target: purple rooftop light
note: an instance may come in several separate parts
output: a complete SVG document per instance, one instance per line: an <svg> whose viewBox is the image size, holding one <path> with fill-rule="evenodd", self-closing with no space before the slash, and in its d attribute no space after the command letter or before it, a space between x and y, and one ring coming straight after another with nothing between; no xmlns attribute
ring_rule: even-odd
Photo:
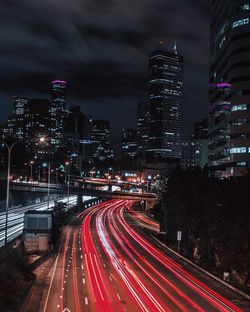
<svg viewBox="0 0 250 312"><path fill-rule="evenodd" d="M220 88L229 87L230 88L231 87L231 83L225 82L219 82L221 83L217 83L216 86Z"/></svg>
<svg viewBox="0 0 250 312"><path fill-rule="evenodd" d="M50 83L54 84L58 83L61 84L66 84L67 82L63 80L55 80Z"/></svg>

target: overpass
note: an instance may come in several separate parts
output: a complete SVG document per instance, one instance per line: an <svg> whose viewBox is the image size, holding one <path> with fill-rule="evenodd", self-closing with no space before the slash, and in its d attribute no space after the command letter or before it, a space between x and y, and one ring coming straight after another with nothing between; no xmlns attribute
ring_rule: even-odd
<svg viewBox="0 0 250 312"><path fill-rule="evenodd" d="M33 182L12 182L10 186L10 190L16 192L25 192L42 193L46 194L48 191L48 186L49 188L50 194L67 194L68 191L70 195L81 195L98 197L108 199L122 199L153 202L157 200L157 195L153 193L149 193L145 192L141 193L140 192L122 191L111 191L110 188L106 191L98 189L96 187L98 184L91 182L82 182L80 186L70 185L69 189L64 185L60 185L43 183Z"/></svg>

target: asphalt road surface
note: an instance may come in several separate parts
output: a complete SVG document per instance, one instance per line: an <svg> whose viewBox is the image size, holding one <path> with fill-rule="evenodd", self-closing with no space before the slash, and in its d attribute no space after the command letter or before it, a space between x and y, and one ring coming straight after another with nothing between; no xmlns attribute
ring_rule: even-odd
<svg viewBox="0 0 250 312"><path fill-rule="evenodd" d="M220 311L224 312L231 311L250 311L250 302L215 282L211 281L206 285L206 278L198 273L193 274L183 265L171 257L163 249L156 246L138 223L143 223L146 227L157 228L157 223L139 214L127 213L123 211L130 211L131 202L122 200L113 200L92 207L75 217L73 221L66 227L57 257L44 284L44 289L39 310L44 312L117 311L164 311L168 312L183 311L213 312ZM32 303L33 297L31 296L29 302L25 311L32 311Z"/></svg>

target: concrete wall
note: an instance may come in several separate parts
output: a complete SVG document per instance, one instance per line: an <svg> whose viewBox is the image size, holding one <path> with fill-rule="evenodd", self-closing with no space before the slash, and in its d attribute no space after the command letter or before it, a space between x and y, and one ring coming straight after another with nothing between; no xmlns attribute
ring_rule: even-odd
<svg viewBox="0 0 250 312"><path fill-rule="evenodd" d="M22 192L19 191L11 191L10 194L10 203L9 207L12 208L16 208L24 206L28 206L34 204L46 201L47 199L47 194L45 193ZM60 198L65 197L65 194L50 194L50 200L56 200ZM1 201L0 202L0 211L4 211L5 209L5 200Z"/></svg>

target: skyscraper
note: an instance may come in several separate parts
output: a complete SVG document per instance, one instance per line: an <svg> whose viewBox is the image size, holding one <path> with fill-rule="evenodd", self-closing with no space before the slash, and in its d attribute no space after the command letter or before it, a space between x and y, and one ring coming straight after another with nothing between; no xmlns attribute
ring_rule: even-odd
<svg viewBox="0 0 250 312"><path fill-rule="evenodd" d="M26 98L20 97L14 97L13 100L13 109L12 114L8 117L8 121L7 126L5 129L5 133L8 135L15 137L19 139L24 139L24 132L25 118L27 109L28 101L30 101Z"/></svg>
<svg viewBox="0 0 250 312"><path fill-rule="evenodd" d="M250 56L249 52L250 48L249 40L250 36L250 2L238 0L233 1L229 0L215 0L212 2L210 36L210 92L209 115L209 166L210 176L221 177L239 176L246 173L250 166L250 86Z"/></svg>
<svg viewBox="0 0 250 312"><path fill-rule="evenodd" d="M39 159L43 159L52 155L53 155L56 149L55 133L56 131L56 115L53 103L45 99L29 99L27 106L24 123L24 137L27 146L32 153L35 158ZM43 145L39 144L39 137L46 137L46 144Z"/></svg>
<svg viewBox="0 0 250 312"><path fill-rule="evenodd" d="M27 150L31 153L33 157L40 159L44 157L52 155L56 149L56 142L55 138L56 128L56 113L55 109L54 104L49 101L45 99L30 99L19 97L13 97L13 112L8 118L7 126L5 127L4 132L7 135L15 137L18 139L23 139L25 143ZM41 137L46 137L47 146L42 146L38 144L39 138Z"/></svg>
<svg viewBox="0 0 250 312"><path fill-rule="evenodd" d="M92 120L91 125L91 136L92 146L96 146L97 147L92 149L93 153L92 158L96 160L97 161L101 161L112 158L113 156L113 151L110 144L110 125L109 121L103 120Z"/></svg>
<svg viewBox="0 0 250 312"><path fill-rule="evenodd" d="M59 110L63 111L65 108L65 93L66 81L62 80L55 80L51 82L52 88L52 100L55 104L58 110Z"/></svg>
<svg viewBox="0 0 250 312"><path fill-rule="evenodd" d="M65 150L65 153L70 160L73 166L77 169L82 169L82 156L83 152L82 148L82 144L79 143L84 139L85 115L81 110L80 105L76 105L71 107L66 111L65 116L64 122L63 141L63 146Z"/></svg>
<svg viewBox="0 0 250 312"><path fill-rule="evenodd" d="M61 146L62 142L64 123L65 113L65 105L66 101L65 97L66 81L62 80L55 80L51 82L52 90L52 98L51 100L54 105L56 113L56 120L57 126L56 124L55 140L55 144L57 150L60 146Z"/></svg>
<svg viewBox="0 0 250 312"><path fill-rule="evenodd" d="M123 158L132 159L136 156L137 152L136 131L136 129L124 128L122 129L121 146L121 153Z"/></svg>
<svg viewBox="0 0 250 312"><path fill-rule="evenodd" d="M138 103L137 110L137 154L141 157L145 157L146 152L148 148L149 132L149 105L148 101L143 101Z"/></svg>
<svg viewBox="0 0 250 312"><path fill-rule="evenodd" d="M178 53L175 44L173 52L167 51L161 48L151 53L149 61L149 114L150 118L149 131L149 145L148 152L151 156L155 157L177 159L181 159L181 148L183 133L183 61L183 57Z"/></svg>

